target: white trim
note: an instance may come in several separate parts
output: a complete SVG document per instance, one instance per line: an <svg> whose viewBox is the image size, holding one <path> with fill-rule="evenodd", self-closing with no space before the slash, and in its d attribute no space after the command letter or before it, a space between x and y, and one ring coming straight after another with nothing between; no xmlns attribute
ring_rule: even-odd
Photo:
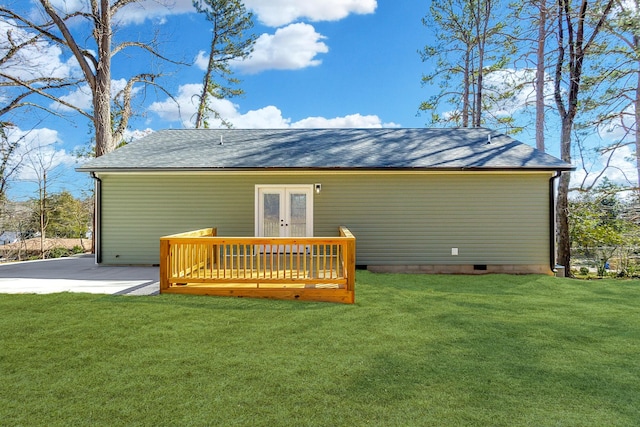
<svg viewBox="0 0 640 427"><path fill-rule="evenodd" d="M288 201L285 200L290 193L296 191L304 192L307 196L307 207L306 211L307 215L306 231L307 237L312 237L314 228L313 202L314 188L314 184L255 184L254 209L254 236L260 236L260 224L262 223L263 215L261 200L262 191L269 190L282 194L285 208L283 213L288 216L290 212L287 212Z"/></svg>

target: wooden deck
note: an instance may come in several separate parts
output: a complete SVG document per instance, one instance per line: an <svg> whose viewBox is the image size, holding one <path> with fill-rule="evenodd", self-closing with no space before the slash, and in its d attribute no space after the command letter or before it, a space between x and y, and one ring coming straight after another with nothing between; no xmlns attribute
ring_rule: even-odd
<svg viewBox="0 0 640 427"><path fill-rule="evenodd" d="M355 238L348 229L340 226L339 237L280 238L232 237L218 237L215 227L161 238L160 293L173 293L305 300L353 303L355 299Z"/></svg>

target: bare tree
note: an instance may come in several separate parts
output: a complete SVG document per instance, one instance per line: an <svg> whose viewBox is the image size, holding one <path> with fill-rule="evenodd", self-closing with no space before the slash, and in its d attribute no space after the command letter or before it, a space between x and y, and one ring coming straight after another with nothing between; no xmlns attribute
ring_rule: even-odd
<svg viewBox="0 0 640 427"><path fill-rule="evenodd" d="M6 125L0 122L0 218L2 218L4 203L6 199L6 193L9 181L18 169L20 164L14 160L16 151L18 147L18 140L11 141L6 132Z"/></svg>
<svg viewBox="0 0 640 427"><path fill-rule="evenodd" d="M117 95L121 102L118 122L113 123L111 84L111 63L114 56L129 48L141 49L153 57L169 61L157 51L155 40L145 41L126 41L114 43L114 30L113 17L126 6L135 3L140 0L119 0L111 2L107 0L91 0L87 9L64 11L56 7L48 0L37 0L45 18L42 23L31 18L32 15L21 15L6 6L0 6L0 18L13 21L35 33L34 37L54 43L71 52L79 64L83 77L91 92L93 108L91 112L52 96L45 91L38 91L42 95L51 98L91 120L95 133L95 155L100 156L113 150L122 139L132 113L131 105L134 84L139 83L158 87L156 80L162 75L157 73L141 73L129 78L125 88ZM89 36L79 33L75 34L72 30L80 27L67 25L71 20L84 20L91 30ZM13 82L29 90L39 90L28 81L18 80ZM92 49L92 42L98 49Z"/></svg>
<svg viewBox="0 0 640 427"><path fill-rule="evenodd" d="M52 75L40 69L41 62L31 60L24 53L28 51L36 52L46 49L49 45L41 34L27 31L1 13L2 8L0 5L0 17L3 31L0 35L0 87L3 97L3 101L0 105L0 118L5 118L9 114L19 110L34 108L57 114L42 104L31 100L36 96L40 96L67 106L73 107L60 98L53 95L53 91L64 88L73 87L80 82L68 75L57 74ZM11 125L7 119L2 119L0 123L5 126Z"/></svg>
<svg viewBox="0 0 640 427"><path fill-rule="evenodd" d="M34 202L36 206L35 211L38 217L38 231L40 235L40 255L44 260L46 257L46 236L49 223L49 218L50 206L48 205L49 195L49 186L60 176L61 172L59 168L60 163L56 157L55 151L46 146L38 146L33 148L26 157L24 166L31 172L32 176L29 180L37 185L37 197Z"/></svg>
<svg viewBox="0 0 640 427"><path fill-rule="evenodd" d="M49 114L59 114L45 106L43 102L38 102L38 98L67 104L52 94L57 90L77 86L78 81L69 76L49 73L40 67L42 60L31 60L26 52L30 52L32 56L45 49L49 46L40 34L26 31L11 21L2 21L0 28L0 169L0 201L6 197L6 192L10 181L17 173L21 165L21 158L26 152L19 149L26 134L19 137L13 136L11 130L16 128L13 123L22 114L28 114L35 110L42 110Z"/></svg>
<svg viewBox="0 0 640 427"><path fill-rule="evenodd" d="M17 240L0 247L1 251L0 256L9 260L22 260L27 248L24 239L25 233L27 226L31 219L32 213L32 205L27 202L18 202L5 200L4 214L0 220L0 234L7 232L7 236L13 237Z"/></svg>

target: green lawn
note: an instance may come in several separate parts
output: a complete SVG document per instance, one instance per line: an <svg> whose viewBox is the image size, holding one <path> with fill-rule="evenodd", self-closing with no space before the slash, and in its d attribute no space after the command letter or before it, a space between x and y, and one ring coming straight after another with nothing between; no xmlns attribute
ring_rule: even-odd
<svg viewBox="0 0 640 427"><path fill-rule="evenodd" d="M169 295L144 297L73 294L35 295L0 295L0 425L95 426L184 426L188 425L299 426L521 425L542 426L640 426L640 281L581 281L538 276L480 276L384 275L358 271L355 305Z"/></svg>

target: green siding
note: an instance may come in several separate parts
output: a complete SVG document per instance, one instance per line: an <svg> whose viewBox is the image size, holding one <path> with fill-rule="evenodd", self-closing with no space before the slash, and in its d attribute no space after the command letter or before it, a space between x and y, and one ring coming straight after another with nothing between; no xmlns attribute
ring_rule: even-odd
<svg viewBox="0 0 640 427"><path fill-rule="evenodd" d="M159 237L166 235L209 227L217 227L220 234L230 236L252 236L254 232L254 190L253 185L238 185L236 180L230 177L169 176L112 174L102 177L102 262L108 264L157 264L159 260Z"/></svg>
<svg viewBox="0 0 640 427"><path fill-rule="evenodd" d="M549 265L549 215L548 184L551 173L465 173L402 174L308 173L301 175L230 175L226 174L182 175L108 174L103 176L102 263L143 264L158 264L159 236L207 227L217 227L220 236L252 236L254 232L255 184L322 184L322 192L314 197L315 236L335 236L339 225L348 226L357 237L357 263L367 265L467 265L471 264L504 265ZM451 256L453 246L459 249L459 256Z"/></svg>
<svg viewBox="0 0 640 427"><path fill-rule="evenodd" d="M373 265L452 264L549 264L549 243L548 176L534 175L481 175L468 173L463 175L424 175L417 177L406 175L382 179L371 177L337 183L336 187L323 184L329 194L336 193L326 205L317 200L315 213L317 224L337 222L347 225L357 237L358 263ZM459 256L452 256L450 250L455 247L459 250ZM345 210L339 206L349 206Z"/></svg>

